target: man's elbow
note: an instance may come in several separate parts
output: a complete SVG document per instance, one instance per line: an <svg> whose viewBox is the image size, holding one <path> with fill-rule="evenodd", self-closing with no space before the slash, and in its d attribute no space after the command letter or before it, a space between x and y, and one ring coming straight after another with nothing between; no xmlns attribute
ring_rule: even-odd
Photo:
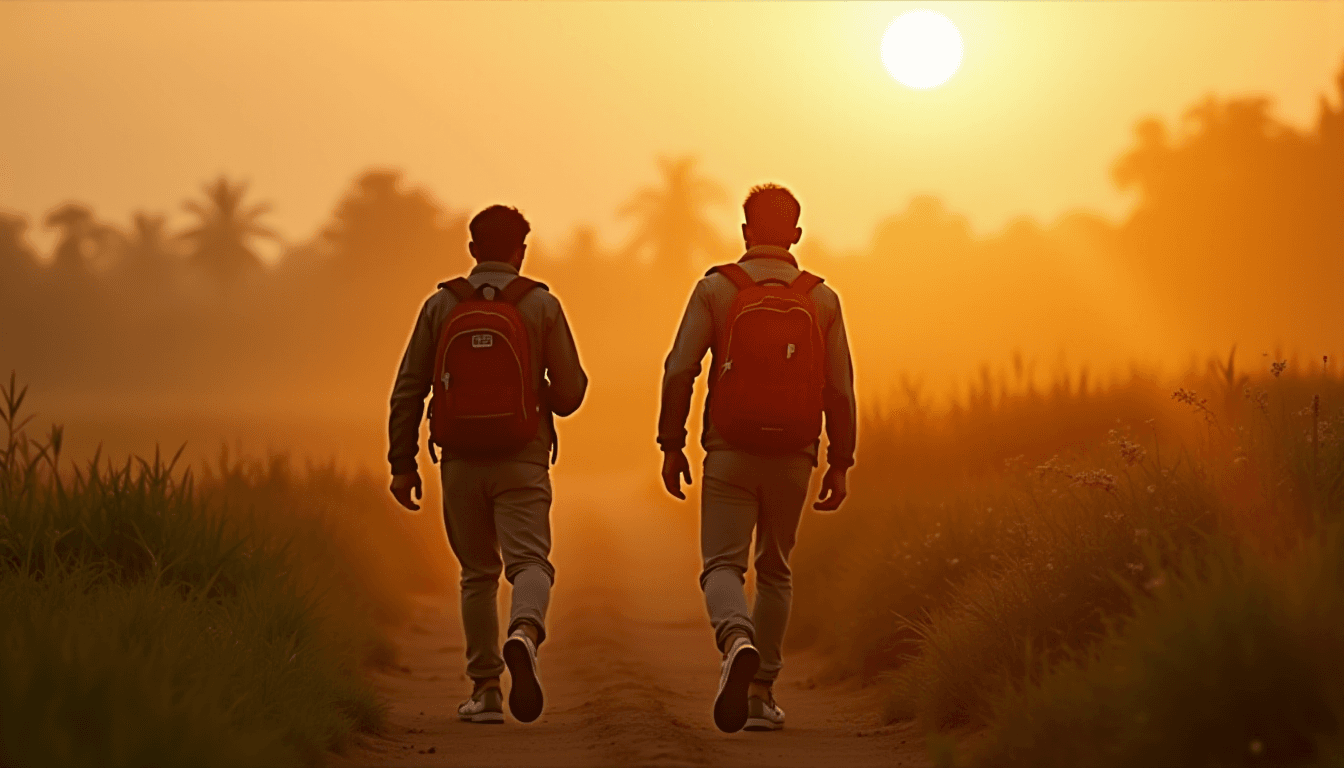
<svg viewBox="0 0 1344 768"><path fill-rule="evenodd" d="M552 404L552 411L556 416L563 417L568 417L577 411L583 399L580 397L568 402L556 403Z"/></svg>
<svg viewBox="0 0 1344 768"><path fill-rule="evenodd" d="M554 414L561 417L566 417L576 412L582 403L586 393L587 383L585 378L569 391L563 392L552 389L551 409Z"/></svg>
<svg viewBox="0 0 1344 768"><path fill-rule="evenodd" d="M432 386L428 380L417 377L413 378L400 375L394 383L389 398L390 405L394 408L403 407L414 407L418 404L422 406L425 399L429 394Z"/></svg>

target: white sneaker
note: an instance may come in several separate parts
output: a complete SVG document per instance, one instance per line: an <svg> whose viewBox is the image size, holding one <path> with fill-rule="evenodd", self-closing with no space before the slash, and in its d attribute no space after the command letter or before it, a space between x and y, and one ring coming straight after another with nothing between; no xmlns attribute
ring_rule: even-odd
<svg viewBox="0 0 1344 768"><path fill-rule="evenodd" d="M785 722L785 713L774 700L772 693L767 700L757 696L750 696L748 700L748 715L743 730L752 731L773 731L783 729Z"/></svg>
<svg viewBox="0 0 1344 768"><path fill-rule="evenodd" d="M520 629L514 631L503 645L502 654L510 673L511 683L509 698L509 710L518 721L526 723L536 720L543 708L544 698L537 674L536 644Z"/></svg>
<svg viewBox="0 0 1344 768"><path fill-rule="evenodd" d="M460 720L473 723L487 724L504 723L502 700L502 692L498 687L490 686L473 692L473 696L458 706L458 713Z"/></svg>
<svg viewBox="0 0 1344 768"><path fill-rule="evenodd" d="M742 729L748 717L748 694L749 686L759 668L760 660L759 652L746 637L739 637L728 651L723 662L720 681L714 704L714 722L722 732L731 733Z"/></svg>

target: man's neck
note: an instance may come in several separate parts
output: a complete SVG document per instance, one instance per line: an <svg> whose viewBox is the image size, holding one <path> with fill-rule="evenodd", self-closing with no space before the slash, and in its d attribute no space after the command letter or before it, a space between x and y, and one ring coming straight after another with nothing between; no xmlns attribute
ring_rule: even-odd
<svg viewBox="0 0 1344 768"><path fill-rule="evenodd" d="M773 259L786 262L796 267L797 261L787 248L775 245L756 245L749 248L740 261L747 261L762 258Z"/></svg>
<svg viewBox="0 0 1344 768"><path fill-rule="evenodd" d="M521 270L521 265L503 261L487 260L478 261L472 272L490 271L497 272L508 272L519 273Z"/></svg>

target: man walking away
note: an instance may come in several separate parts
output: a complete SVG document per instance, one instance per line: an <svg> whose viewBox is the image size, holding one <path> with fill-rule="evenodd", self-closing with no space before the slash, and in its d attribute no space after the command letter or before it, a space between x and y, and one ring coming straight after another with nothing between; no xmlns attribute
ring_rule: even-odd
<svg viewBox="0 0 1344 768"><path fill-rule="evenodd" d="M835 511L846 497L846 470L852 465L856 434L856 411L851 360L838 297L814 275L800 270L789 248L801 239L799 202L788 190L770 183L753 188L745 202L742 230L747 250L738 263L715 267L696 285L665 366L658 440L663 452L662 478L669 493L682 500L681 480L691 483L690 467L683 451L693 385L706 351L713 350L702 438L706 453L701 508L702 589L723 661L713 712L716 726L724 731L782 729L786 716L773 697L773 684L782 667L781 646L791 605L791 575L788 563L817 454L823 414L828 441L828 465L816 510ZM756 598L749 613L743 588L754 529L755 533Z"/></svg>
<svg viewBox="0 0 1344 768"><path fill-rule="evenodd" d="M588 383L561 305L545 286L520 275L530 225L516 209L495 204L471 219L469 251L478 263L468 276L444 282L421 308L392 391L389 434L392 493L405 508L418 511L422 488L417 466L420 422L427 393L434 392L430 406L431 458L436 445L442 450L441 473L445 524L451 548L461 566L461 614L466 640L467 674L475 681L471 697L458 707L459 718L474 723L503 723L500 677L507 663L511 678L509 710L521 722L532 722L542 712L543 696L537 673L537 649L546 637L545 621L552 584L549 463L554 462L556 441L552 415L568 416L580 406ZM500 648L496 598L501 570L514 588L507 640Z"/></svg>

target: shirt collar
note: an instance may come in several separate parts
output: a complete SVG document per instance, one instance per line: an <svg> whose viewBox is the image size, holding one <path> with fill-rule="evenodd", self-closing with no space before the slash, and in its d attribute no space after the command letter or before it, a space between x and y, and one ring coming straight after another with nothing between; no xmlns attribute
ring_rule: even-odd
<svg viewBox="0 0 1344 768"><path fill-rule="evenodd" d="M771 245L759 245L748 250L738 262L744 262L762 258L773 259L783 261L797 268L798 264L794 256L790 253L788 249Z"/></svg>
<svg viewBox="0 0 1344 768"><path fill-rule="evenodd" d="M471 270L470 274L474 275L487 272L506 273L516 275L520 274L518 268L509 263L494 261L484 261L479 263Z"/></svg>

